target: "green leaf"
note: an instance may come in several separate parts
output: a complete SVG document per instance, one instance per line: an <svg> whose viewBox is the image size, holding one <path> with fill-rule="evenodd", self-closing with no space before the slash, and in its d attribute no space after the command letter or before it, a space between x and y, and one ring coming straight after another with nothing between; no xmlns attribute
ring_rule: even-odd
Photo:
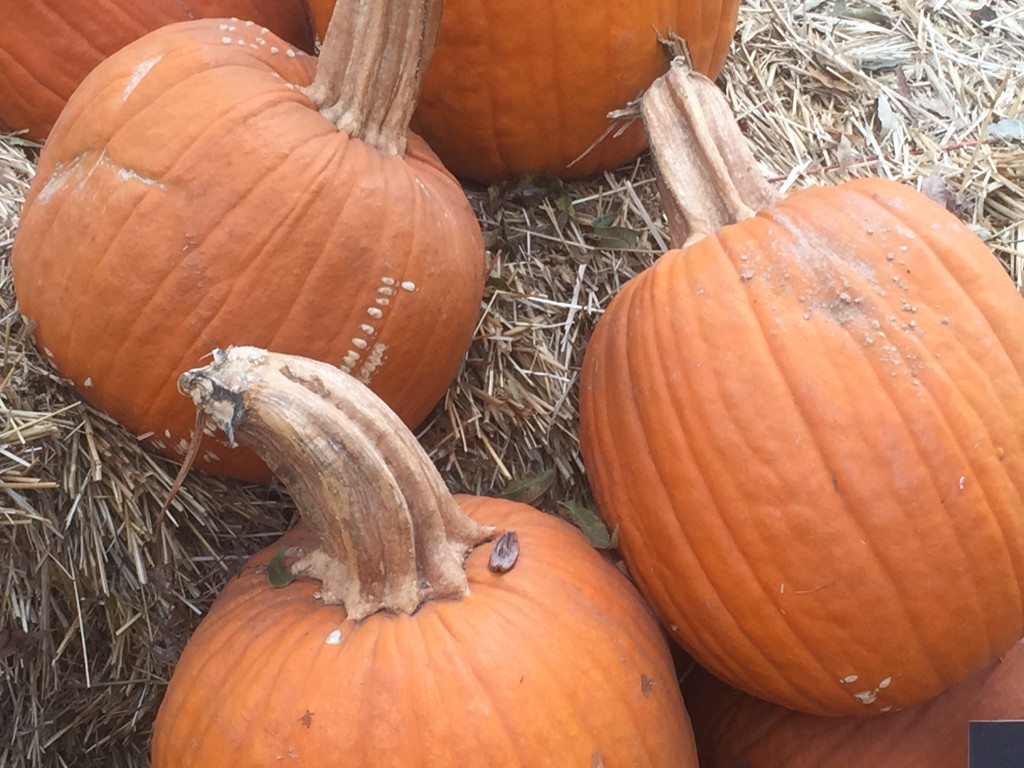
<svg viewBox="0 0 1024 768"><path fill-rule="evenodd" d="M639 237L638 233L630 228L619 226L592 226L593 232L597 239L597 243L600 248L608 250L625 249L636 247Z"/></svg>
<svg viewBox="0 0 1024 768"><path fill-rule="evenodd" d="M287 565L285 561L286 557L286 548L282 546L267 565L267 575L269 584L273 588L282 588L293 582L296 578Z"/></svg>
<svg viewBox="0 0 1024 768"><path fill-rule="evenodd" d="M609 549L617 547L618 537L618 529L610 533L607 527L594 511L583 505L571 501L562 503L569 513L573 521L587 537L593 547L600 549Z"/></svg>
<svg viewBox="0 0 1024 768"><path fill-rule="evenodd" d="M550 468L537 475L514 481L507 486L499 495L499 497L527 504L533 504L543 496L552 486L555 478L554 468Z"/></svg>

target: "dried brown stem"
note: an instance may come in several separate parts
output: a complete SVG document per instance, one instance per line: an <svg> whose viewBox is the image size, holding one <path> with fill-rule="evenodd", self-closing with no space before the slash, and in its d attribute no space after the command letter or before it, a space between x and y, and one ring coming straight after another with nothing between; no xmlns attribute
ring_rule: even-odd
<svg viewBox="0 0 1024 768"><path fill-rule="evenodd" d="M390 154L404 154L409 123L419 94L422 78L433 52L440 26L442 0L338 0L321 49L315 80L305 91L318 110L341 130Z"/></svg>
<svg viewBox="0 0 1024 768"><path fill-rule="evenodd" d="M469 590L462 564L467 552L491 536L492 531L471 521L458 506L419 443L393 412L360 382L328 364L247 347L215 352L213 364L183 374L178 385L232 439L236 436L258 453L287 485L305 523L318 535L322 548L296 563L295 571L322 581L321 595L326 602L343 603L350 618L357 620L380 610L412 613L427 599L460 597Z"/></svg>
<svg viewBox="0 0 1024 768"><path fill-rule="evenodd" d="M666 213L673 242L678 247L695 241L727 225L741 221L774 204L778 194L764 179L723 94L713 82L691 70L683 60L676 59L667 73L652 84L642 99L642 113L657 171L663 209Z"/></svg>

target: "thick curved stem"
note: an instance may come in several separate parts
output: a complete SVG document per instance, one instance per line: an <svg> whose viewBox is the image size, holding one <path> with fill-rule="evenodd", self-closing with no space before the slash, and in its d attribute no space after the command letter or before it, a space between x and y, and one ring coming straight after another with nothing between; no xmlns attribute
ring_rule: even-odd
<svg viewBox="0 0 1024 768"><path fill-rule="evenodd" d="M404 154L409 123L419 94L422 78L433 52L440 27L443 0L338 0L322 45L315 80L305 91L318 110L341 130L390 154Z"/></svg>
<svg viewBox="0 0 1024 768"><path fill-rule="evenodd" d="M331 365L248 347L214 352L214 363L182 374L178 386L233 440L235 436L258 453L289 488L305 523L318 535L322 548L296 563L297 572L322 580L321 595L326 602L343 603L350 618L357 620L380 610L412 613L427 599L460 597L469 590L462 563L470 550L490 537L493 530L476 524L462 512L417 440L392 411L364 385Z"/></svg>
<svg viewBox="0 0 1024 768"><path fill-rule="evenodd" d="M667 73L654 82L642 98L642 112L656 166L663 209L666 213L673 242L678 247L691 243L729 224L737 223L776 203L779 195L764 179L724 95L715 84L704 76L691 70L684 60L676 59Z"/></svg>

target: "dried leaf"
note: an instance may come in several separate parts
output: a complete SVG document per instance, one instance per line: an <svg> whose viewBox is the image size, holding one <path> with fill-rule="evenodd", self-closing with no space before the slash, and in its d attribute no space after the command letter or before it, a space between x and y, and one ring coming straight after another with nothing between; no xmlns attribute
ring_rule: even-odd
<svg viewBox="0 0 1024 768"><path fill-rule="evenodd" d="M25 653L46 636L46 631L26 631L14 629L16 630L0 630L0 659L18 654Z"/></svg>
<svg viewBox="0 0 1024 768"><path fill-rule="evenodd" d="M498 496L502 498L527 504L534 504L552 487L555 477L554 468L550 468L536 475L510 483Z"/></svg>
<svg viewBox="0 0 1024 768"><path fill-rule="evenodd" d="M1017 119L1003 119L989 125L987 131L987 135L1002 140L1024 140L1024 121Z"/></svg>
<svg viewBox="0 0 1024 768"><path fill-rule="evenodd" d="M617 530L610 533L607 527L594 511L587 507L575 502L564 502L563 505L570 515L573 521L587 537L593 547L597 549L610 549L617 546Z"/></svg>

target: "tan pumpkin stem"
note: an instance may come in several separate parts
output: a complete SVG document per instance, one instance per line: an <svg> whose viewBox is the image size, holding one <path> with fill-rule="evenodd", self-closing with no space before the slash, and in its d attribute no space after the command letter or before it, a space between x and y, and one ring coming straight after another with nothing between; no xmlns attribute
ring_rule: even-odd
<svg viewBox="0 0 1024 768"><path fill-rule="evenodd" d="M723 93L711 80L691 70L684 60L676 59L666 74L654 82L642 98L642 112L657 172L663 210L666 214L673 243L678 247L691 243L727 225L739 222L776 203L780 196L764 179Z"/></svg>
<svg viewBox="0 0 1024 768"><path fill-rule="evenodd" d="M338 0L322 45L315 79L305 92L320 112L341 130L390 154L404 154L409 123L419 94L422 78L433 52L440 27L443 0Z"/></svg>
<svg viewBox="0 0 1024 768"><path fill-rule="evenodd" d="M380 610L413 613L426 599L457 598L469 591L463 565L467 553L494 533L464 515L423 449L398 417L364 385L333 366L250 347L238 347L215 352L213 364L184 373L178 385L233 441L235 436L258 453L287 486L305 523L320 537L321 549L298 560L292 571L322 580L321 594L325 602L344 604L350 618L357 620Z"/></svg>

